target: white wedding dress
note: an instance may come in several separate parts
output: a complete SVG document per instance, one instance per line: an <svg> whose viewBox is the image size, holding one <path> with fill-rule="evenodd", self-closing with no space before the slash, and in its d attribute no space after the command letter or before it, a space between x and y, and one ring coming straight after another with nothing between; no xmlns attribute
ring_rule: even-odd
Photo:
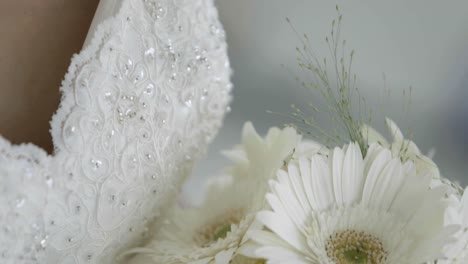
<svg viewBox="0 0 468 264"><path fill-rule="evenodd" d="M0 136L0 264L38 263L42 264L89 263L109 264L118 262L116 257L125 250L142 243L155 225L168 202L178 193L182 181L191 170L193 161L199 157L218 130L230 99L230 70L226 50L225 37L212 0L102 0L84 49L80 54L74 57L62 85L62 102L51 122L51 129L55 150L52 156L32 144L12 145Z"/></svg>

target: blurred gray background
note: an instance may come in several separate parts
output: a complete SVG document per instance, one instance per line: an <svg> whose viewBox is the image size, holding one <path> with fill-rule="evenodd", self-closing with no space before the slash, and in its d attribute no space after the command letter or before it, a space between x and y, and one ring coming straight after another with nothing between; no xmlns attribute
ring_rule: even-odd
<svg viewBox="0 0 468 264"><path fill-rule="evenodd" d="M226 30L232 67L234 71L233 80L234 85L232 111L227 117L223 128L212 145L206 158L197 164L197 169L186 185L184 195L193 201L199 200L204 181L209 177L216 176L228 162L219 152L239 143L243 122L250 120L260 133L264 134L270 126L280 126L291 121L265 111L269 110L286 114L292 113L291 103L303 104L310 100L318 101L310 92L305 92L281 64L297 72L295 47L299 44L299 40L284 19L288 16L299 32L308 34L319 57L329 55L323 38L331 30L331 20L336 17L335 5L338 4L343 15L342 37L347 40L347 46L355 49L354 72L358 77L358 86L377 114L374 118L374 125L380 132L386 132L383 116L387 116L395 120L404 131L411 131L417 144L424 153L435 149L435 159L443 175L464 185L468 184L468 105L465 100L468 96L468 1L462 0L439 1L435 0L404 0L382 1L368 0L354 1L297 0L217 0L220 17ZM401 91L409 86L414 87L409 115L402 110L404 101ZM384 87L392 91L391 99L384 93Z"/></svg>

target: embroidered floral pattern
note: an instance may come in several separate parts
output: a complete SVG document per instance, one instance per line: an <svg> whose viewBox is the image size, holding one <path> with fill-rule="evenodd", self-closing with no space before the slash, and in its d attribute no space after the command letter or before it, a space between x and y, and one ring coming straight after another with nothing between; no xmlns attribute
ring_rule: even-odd
<svg viewBox="0 0 468 264"><path fill-rule="evenodd" d="M90 46L74 58L62 86L63 97L60 108L51 122L55 153L52 157L33 145L12 146L0 137L0 190L4 199L0 199L0 263L115 263L115 258L122 250L141 241L145 236L153 221L164 210L164 206L178 190L181 182L191 168L192 161L202 153L219 128L230 98L231 82L224 34L211 0L125 0L117 16L103 23L99 28Z"/></svg>

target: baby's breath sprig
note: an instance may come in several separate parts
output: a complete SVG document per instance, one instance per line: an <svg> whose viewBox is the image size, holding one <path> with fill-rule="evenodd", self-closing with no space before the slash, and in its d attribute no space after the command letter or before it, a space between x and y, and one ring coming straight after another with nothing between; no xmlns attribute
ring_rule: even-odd
<svg viewBox="0 0 468 264"><path fill-rule="evenodd" d="M366 152L368 145L361 132L361 128L365 123L371 123L372 119L372 111L367 111L366 102L356 85L356 75L352 73L352 66L354 55L354 49L348 53L346 46L346 40L341 40L341 27L343 17L337 5L336 9L338 17L332 21L332 28L329 34L325 39L327 45L330 53L331 65L328 64L327 57L320 59L316 56L311 48L311 42L307 34L300 35L288 18L286 19L298 37L301 43L301 47L296 48L298 55L298 64L301 69L312 74L310 81L302 81L298 76L296 79L304 88L318 93L327 103L327 108L321 110L311 102L309 104L312 114L306 114L298 107L293 104L293 117L298 123L296 126L300 132L320 139L327 145L334 144L332 145L342 144L344 140L342 133L346 134L349 140L358 143L364 153ZM331 131L325 130L318 125L315 118L316 114L324 114L328 116L332 123L333 127ZM358 107L356 115L353 111L354 107ZM329 69L331 69L333 75L329 77Z"/></svg>

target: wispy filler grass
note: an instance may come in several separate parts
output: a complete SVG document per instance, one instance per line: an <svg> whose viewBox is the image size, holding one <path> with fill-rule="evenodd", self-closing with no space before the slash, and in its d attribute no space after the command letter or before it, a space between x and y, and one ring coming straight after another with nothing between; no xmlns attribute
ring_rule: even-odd
<svg viewBox="0 0 468 264"><path fill-rule="evenodd" d="M305 71L311 77L309 81L304 81L297 77L296 80L305 88L311 91L325 101L326 105L325 109L319 109L315 102L309 102L309 106L308 111L304 111L295 105L292 105L293 109L293 118L297 121L296 126L301 133L309 135L320 140L328 146L333 145L338 145L348 141L357 142L360 146L362 151L366 152L368 145L361 132L361 127L366 123L371 123L372 119L372 111L367 110L365 98L361 95L356 83L356 76L352 71L352 67L354 56L354 50L349 51L346 47L346 40L341 39L341 29L343 17L336 5L337 18L332 21L331 29L330 33L326 36L325 41L329 50L329 56L322 58L317 57L312 49L311 40L307 34L299 34L295 27L288 18L286 20L298 37L301 45L296 48L298 54L297 61L300 68ZM315 117L321 115L327 115L332 124L332 130L325 130L318 125Z"/></svg>

